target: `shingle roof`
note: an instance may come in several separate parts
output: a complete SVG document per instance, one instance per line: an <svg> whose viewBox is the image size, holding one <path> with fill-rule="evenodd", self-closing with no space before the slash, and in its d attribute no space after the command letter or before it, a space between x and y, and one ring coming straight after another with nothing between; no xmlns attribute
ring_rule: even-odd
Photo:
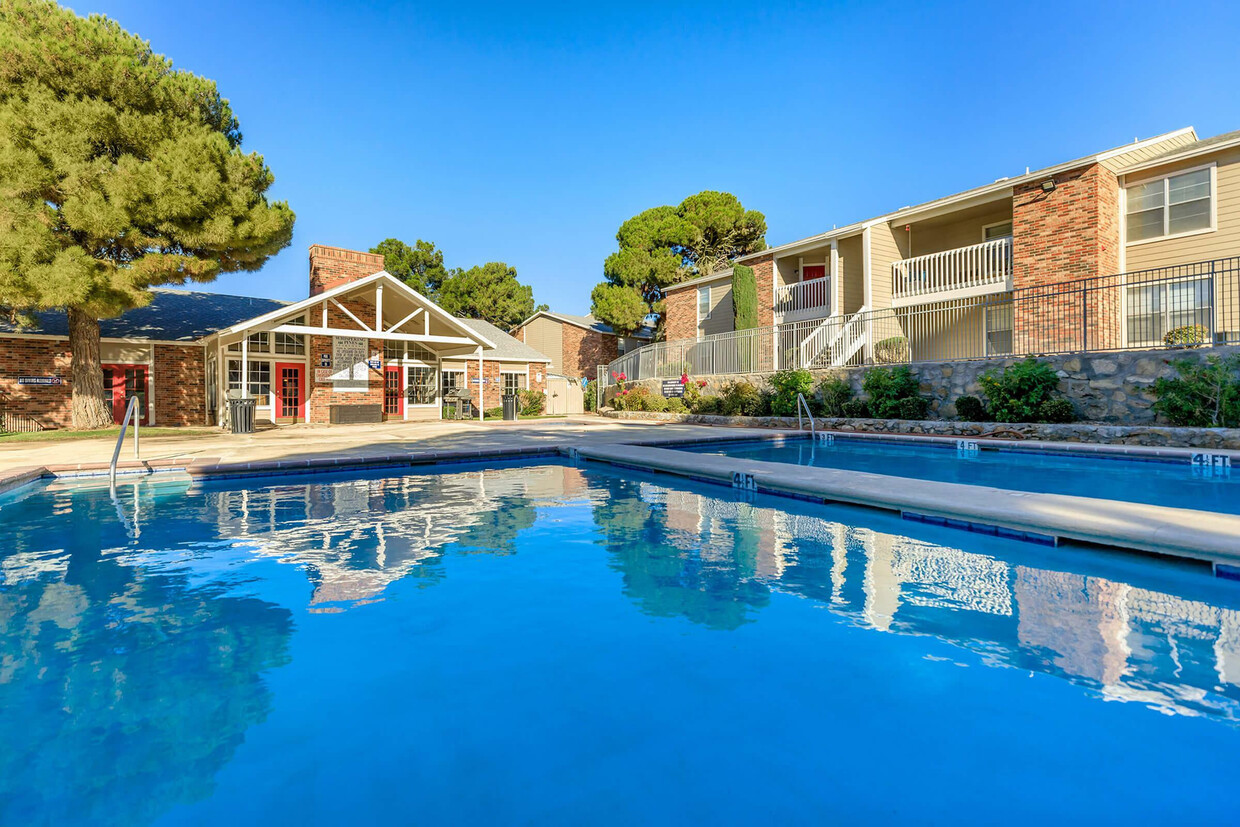
<svg viewBox="0 0 1240 827"><path fill-rule="evenodd" d="M483 349L483 358L523 361L551 362L550 358L486 321L475 319L460 319L460 321L485 338L495 343L497 347Z"/></svg>
<svg viewBox="0 0 1240 827"><path fill-rule="evenodd" d="M585 329L592 330L609 335L615 335L612 327L590 315L583 316L543 310L535 314L531 318L522 323L522 326L540 315L580 327ZM652 339L654 335L653 327L646 326L633 333L630 338Z"/></svg>
<svg viewBox="0 0 1240 827"><path fill-rule="evenodd" d="M1159 159L1175 156L1182 154L1196 153L1215 145L1228 143L1240 138L1240 129L1197 141L1183 146L1172 147L1155 155L1151 158L1142 161L1140 166L1147 167Z"/></svg>
<svg viewBox="0 0 1240 827"><path fill-rule="evenodd" d="M129 311L116 318L100 320L101 337L108 339L148 339L166 341L194 341L236 323L285 307L290 303L277 300L161 288L152 288L153 298L147 306ZM0 314L0 332L68 336L67 316L63 310L50 310L33 314L36 321L35 327L18 327Z"/></svg>

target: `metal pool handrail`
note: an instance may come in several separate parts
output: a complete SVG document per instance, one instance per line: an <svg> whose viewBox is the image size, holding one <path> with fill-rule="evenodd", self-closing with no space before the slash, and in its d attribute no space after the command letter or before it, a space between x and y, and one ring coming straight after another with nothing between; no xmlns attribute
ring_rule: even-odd
<svg viewBox="0 0 1240 827"><path fill-rule="evenodd" d="M805 416L809 419L811 429L811 436L815 436L815 422L812 413L804 396L802 393L797 393L797 400L798 431L803 429L802 408Z"/></svg>
<svg viewBox="0 0 1240 827"><path fill-rule="evenodd" d="M139 419L136 414L137 404L140 397L136 395L130 397L122 423L109 468L109 480L111 488L115 488L116 469L119 456L131 417L134 425L134 453L135 459L139 459Z"/></svg>

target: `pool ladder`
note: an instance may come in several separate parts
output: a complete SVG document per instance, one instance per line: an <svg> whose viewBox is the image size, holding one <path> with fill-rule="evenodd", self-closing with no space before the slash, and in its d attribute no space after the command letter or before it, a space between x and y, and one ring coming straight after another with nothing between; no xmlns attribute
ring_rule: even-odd
<svg viewBox="0 0 1240 827"><path fill-rule="evenodd" d="M109 467L109 482L111 491L114 495L118 459L127 430L129 424L132 418L134 429L134 458L139 460L139 418L137 414L137 405L140 397L136 395L130 397Z"/></svg>
<svg viewBox="0 0 1240 827"><path fill-rule="evenodd" d="M815 438L815 421L803 393L797 393L797 405L798 431L803 430L803 419L802 412L807 417L810 425L811 433L811 439Z"/></svg>

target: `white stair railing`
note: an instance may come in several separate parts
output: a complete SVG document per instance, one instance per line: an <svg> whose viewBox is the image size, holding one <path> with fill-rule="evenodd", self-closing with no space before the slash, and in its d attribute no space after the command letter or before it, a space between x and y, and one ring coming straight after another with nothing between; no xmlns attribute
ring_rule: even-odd
<svg viewBox="0 0 1240 827"><path fill-rule="evenodd" d="M863 306L849 318L838 316L825 319L799 345L800 368L809 368L817 365L825 353L827 357L826 361L833 367L843 366L865 343L865 320L869 311L868 306Z"/></svg>
<svg viewBox="0 0 1240 827"><path fill-rule="evenodd" d="M965 247L913 257L892 263L892 297L898 299L963 289L1007 283L1012 275L1012 238L1005 237Z"/></svg>

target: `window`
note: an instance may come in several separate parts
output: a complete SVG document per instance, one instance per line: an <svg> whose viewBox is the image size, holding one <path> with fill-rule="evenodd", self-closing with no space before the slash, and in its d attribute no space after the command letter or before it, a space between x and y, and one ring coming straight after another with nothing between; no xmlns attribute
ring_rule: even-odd
<svg viewBox="0 0 1240 827"><path fill-rule="evenodd" d="M230 391L242 391L241 370L241 361L230 359L227 363L227 389Z"/></svg>
<svg viewBox="0 0 1240 827"><path fill-rule="evenodd" d="M617 353L619 357L625 354L627 349L627 340L622 337L618 337L617 342Z"/></svg>
<svg viewBox="0 0 1240 827"><path fill-rule="evenodd" d="M267 362L249 362L248 366L249 378L249 394L259 398L259 404L266 404L266 397L270 394L271 384L271 365Z"/></svg>
<svg viewBox="0 0 1240 827"><path fill-rule="evenodd" d="M1005 303L986 307L985 313L986 349L988 355L1003 355L1012 353L1013 325L1013 309L1011 303Z"/></svg>
<svg viewBox="0 0 1240 827"><path fill-rule="evenodd" d="M430 405L435 403L436 399L435 376L435 369L428 367L408 367L407 372L407 399L410 404L419 405Z"/></svg>
<svg viewBox="0 0 1240 827"><path fill-rule="evenodd" d="M384 361L399 361L404 359L404 347L405 343L401 341L384 341Z"/></svg>
<svg viewBox="0 0 1240 827"><path fill-rule="evenodd" d="M514 372L502 371L503 394L508 395L518 394L525 387L526 375L524 372Z"/></svg>
<svg viewBox="0 0 1240 827"><path fill-rule="evenodd" d="M710 287L700 287L697 292L698 300L698 318L699 324L709 319L711 315L710 298Z"/></svg>
<svg viewBox="0 0 1240 827"><path fill-rule="evenodd" d="M1213 167L1207 167L1126 187L1127 209L1127 241L1132 242L1210 229L1213 225L1212 211Z"/></svg>
<svg viewBox="0 0 1240 827"><path fill-rule="evenodd" d="M989 241L1004 238L1011 238L1013 235L1013 221L1007 221L989 225L983 226L983 241Z"/></svg>
<svg viewBox="0 0 1240 827"><path fill-rule="evenodd" d="M251 334L248 338L247 353L269 353L269 334L265 332ZM227 349L231 352L241 352L241 342L236 342L229 345Z"/></svg>
<svg viewBox="0 0 1240 827"><path fill-rule="evenodd" d="M437 356L432 351L420 344L415 342L407 342L407 349L406 358L416 361L433 364L437 361Z"/></svg>
<svg viewBox="0 0 1240 827"><path fill-rule="evenodd" d="M305 351L305 341L304 336L298 334L276 333L274 341L275 353L285 355L304 355Z"/></svg>
<svg viewBox="0 0 1240 827"><path fill-rule="evenodd" d="M464 385L464 371L458 370L444 370L442 373L442 392L445 397L451 393Z"/></svg>
<svg viewBox="0 0 1240 827"><path fill-rule="evenodd" d="M1205 342L1210 341L1213 319L1211 282L1207 278L1128 287L1127 329L1129 344L1162 344L1168 332L1183 329L1182 343Z"/></svg>

